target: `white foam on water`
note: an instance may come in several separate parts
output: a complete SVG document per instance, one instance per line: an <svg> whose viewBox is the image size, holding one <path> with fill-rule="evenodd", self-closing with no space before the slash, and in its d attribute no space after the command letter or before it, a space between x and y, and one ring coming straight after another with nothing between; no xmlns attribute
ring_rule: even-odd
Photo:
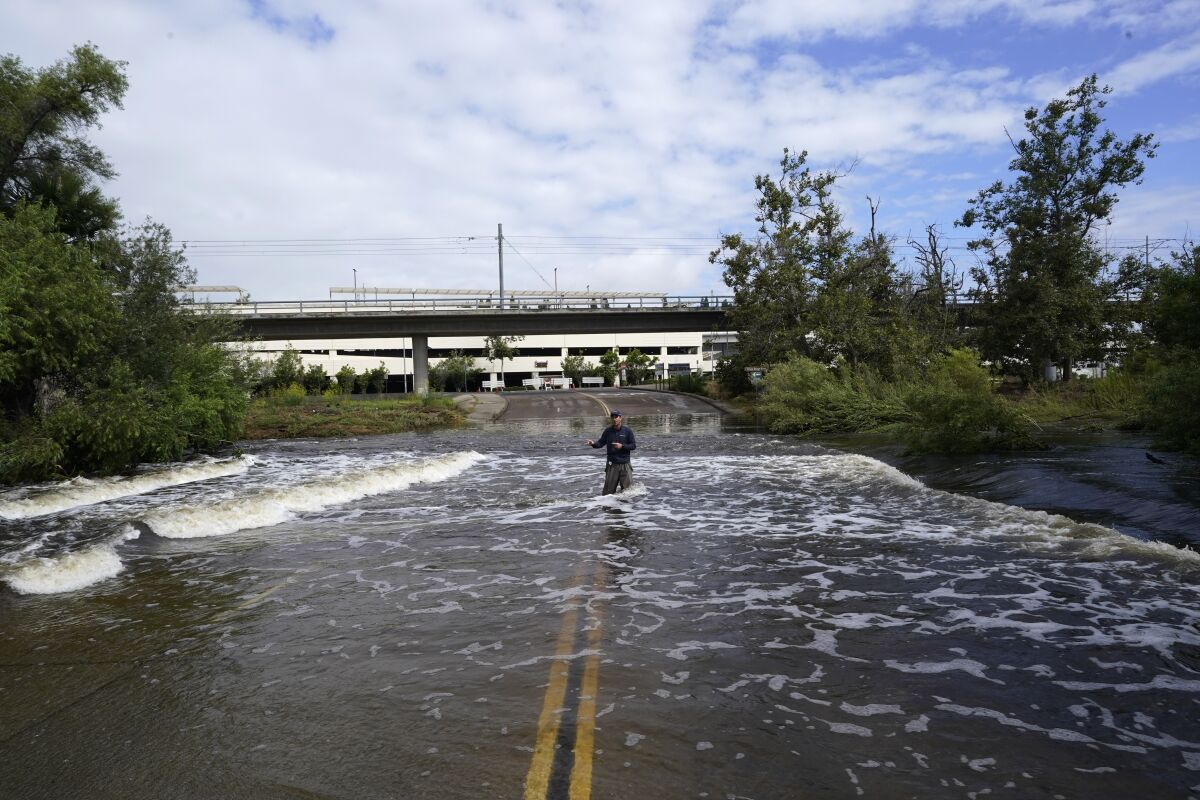
<svg viewBox="0 0 1200 800"><path fill-rule="evenodd" d="M821 496L832 482L841 492L852 491L862 484L877 488L882 484L894 490L868 508L857 508L854 512L813 509L806 522L812 533L833 533L842 537L871 538L894 533L897 513L905 517L904 537L937 541L1011 541L1030 550L1068 551L1087 559L1150 561L1192 571L1200 568L1200 552L1159 542L1144 541L1097 524L1080 523L1067 517L934 489L882 461L859 454L832 453L820 455L780 456L767 460L735 457L711 465L742 479L748 474L780 480L805 494ZM940 523L929 523L929 501L936 501L943 512L951 512L951 519ZM982 525L964 526L952 520L964 512L981 519ZM770 532L771 525L758 525L765 532Z"/></svg>
<svg viewBox="0 0 1200 800"><path fill-rule="evenodd" d="M32 559L4 574L3 579L15 592L26 595L35 594L56 594L76 591L116 575L122 571L123 565L113 545L108 543L75 552L65 553L56 557Z"/></svg>
<svg viewBox="0 0 1200 800"><path fill-rule="evenodd" d="M905 714L900 706L893 704L868 704L860 706L851 704L847 702L841 702L840 709L845 712L857 716L872 716L882 714Z"/></svg>
<svg viewBox="0 0 1200 800"><path fill-rule="evenodd" d="M991 678L986 675L987 665L971 659L960 658L945 662L928 662L904 663L889 659L884 660L884 665L892 669L907 673L922 674L938 674L951 671L962 671L979 678L999 684L1003 684L1003 681Z"/></svg>
<svg viewBox="0 0 1200 800"><path fill-rule="evenodd" d="M195 506L154 511L145 515L142 521L157 535L167 538L193 538L218 536L249 529L272 526L288 521L299 513L312 512L369 496L399 491L416 484L440 482L457 476L485 458L479 453L468 451L441 456L426 460L350 471L328 478L305 482L286 488L262 490L251 494Z"/></svg>
<svg viewBox="0 0 1200 800"><path fill-rule="evenodd" d="M1055 681L1056 684L1070 690L1085 691L1111 690L1120 693L1156 690L1165 690L1191 692L1200 692L1200 680L1189 680L1170 675L1159 674L1148 682L1136 683L1111 683L1089 682Z"/></svg>
<svg viewBox="0 0 1200 800"><path fill-rule="evenodd" d="M245 473L254 461L252 457L241 456L235 458L173 465L165 468L137 475L98 479L76 478L51 486L37 489L25 497L0 501L0 519L16 520L52 514L77 507L91 505L123 497L147 493L161 488Z"/></svg>

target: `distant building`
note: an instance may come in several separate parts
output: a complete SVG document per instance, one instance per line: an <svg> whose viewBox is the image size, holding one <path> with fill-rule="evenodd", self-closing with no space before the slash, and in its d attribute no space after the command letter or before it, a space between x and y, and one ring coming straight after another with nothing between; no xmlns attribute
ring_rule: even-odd
<svg viewBox="0 0 1200 800"><path fill-rule="evenodd" d="M538 377L548 378L562 375L562 359L568 355L582 355L591 365L598 365L600 356L615 348L622 355L635 348L657 359L672 374L699 372L711 373L717 356L729 348L734 336L723 333L688 332L682 333L530 335L514 345L520 355L504 362L503 372L509 386L520 386L523 379ZM388 390L400 391L406 375L410 381L413 373L411 343L407 338L393 339L354 339L252 342L248 346L266 359L273 359L290 345L299 353L305 366L320 364L330 376L346 365L358 371L378 367L381 362L387 367L395 387ZM501 376L501 364L483 359L484 337L429 337L429 355L431 368L456 350L475 357L475 366L483 370L483 378L495 380Z"/></svg>

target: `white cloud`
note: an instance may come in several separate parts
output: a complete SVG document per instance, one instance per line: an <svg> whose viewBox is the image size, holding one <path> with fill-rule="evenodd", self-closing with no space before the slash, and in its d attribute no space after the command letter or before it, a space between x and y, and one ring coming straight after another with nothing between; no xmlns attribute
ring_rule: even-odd
<svg viewBox="0 0 1200 800"><path fill-rule="evenodd" d="M895 27L966 25L990 8L1031 24L1070 25L1097 13L1137 13L1118 3L959 2L835 3L748 3L737 6L723 28L715 28L721 6L682 0L578 6L506 6L460 0L438 4L271 3L268 12L290 23L274 25L243 2L172 5L116 0L103 4L27 4L14 9L6 26L28 64L46 64L64 56L73 44L92 39L108 57L128 59L131 88L125 105L95 137L123 173L110 187L134 221L149 213L186 239L312 239L493 234L499 220L509 234L706 235L749 225L754 174L774 169L783 146L806 148L818 167L861 158L846 195L857 219L864 193L897 186L885 209L906 224L949 219L986 178L939 184L933 193L902 178L913 169L985 175L1006 146L1002 128L1016 124L1022 107L1044 100L1016 62L969 69L900 46L897 57L838 71L801 52L785 53L764 69L751 51L718 42L754 43L768 36L882 36ZM327 286L348 284L353 267L371 285L492 286L497 268L492 254L421 256L394 254L192 260L204 282L242 284L258 298L323 297ZM559 266L559 285L694 291L718 285L704 255L526 255L548 279ZM506 270L507 285L529 289L543 285L517 258ZM1133 79L1166 68L1145 53L1122 66ZM318 17L331 33L315 39L293 23ZM986 154L988 169L970 160Z"/></svg>
<svg viewBox="0 0 1200 800"><path fill-rule="evenodd" d="M1190 35L1173 41L1127 60L1105 75L1105 81L1118 92L1129 93L1166 78L1200 69L1200 35Z"/></svg>

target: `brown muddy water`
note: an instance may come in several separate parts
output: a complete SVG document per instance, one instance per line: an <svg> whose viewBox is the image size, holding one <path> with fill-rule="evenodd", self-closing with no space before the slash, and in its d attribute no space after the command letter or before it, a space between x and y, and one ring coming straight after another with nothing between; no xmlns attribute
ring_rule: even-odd
<svg viewBox="0 0 1200 800"><path fill-rule="evenodd" d="M590 419L517 422L444 433L338 441L261 442L239 457L149 469L123 478L23 488L0 497L0 798L353 798L576 797L615 798L1183 798L1200 796L1200 556L1169 543L1198 531L1191 501L1159 497L1133 522L1076 509L1075 519L1016 507L1017 495L1062 480L1060 511L1071 513L1079 467L1020 474L1016 466L926 465L925 484L868 455L754 433L709 414L636 417L635 491L599 498L603 458L581 444L600 430ZM985 499L930 488L959 479Z"/></svg>

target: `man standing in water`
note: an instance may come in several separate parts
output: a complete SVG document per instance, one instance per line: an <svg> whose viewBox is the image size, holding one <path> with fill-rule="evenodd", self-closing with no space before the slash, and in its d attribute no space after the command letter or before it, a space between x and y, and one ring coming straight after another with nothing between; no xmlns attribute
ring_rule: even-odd
<svg viewBox="0 0 1200 800"><path fill-rule="evenodd" d="M633 430L623 425L622 413L614 409L611 413L612 424L604 430L599 439L586 441L588 445L594 448L607 446L607 461L604 486L602 494L606 495L615 493L619 484L622 491L628 489L632 482L632 471L630 461L630 452L637 447Z"/></svg>

